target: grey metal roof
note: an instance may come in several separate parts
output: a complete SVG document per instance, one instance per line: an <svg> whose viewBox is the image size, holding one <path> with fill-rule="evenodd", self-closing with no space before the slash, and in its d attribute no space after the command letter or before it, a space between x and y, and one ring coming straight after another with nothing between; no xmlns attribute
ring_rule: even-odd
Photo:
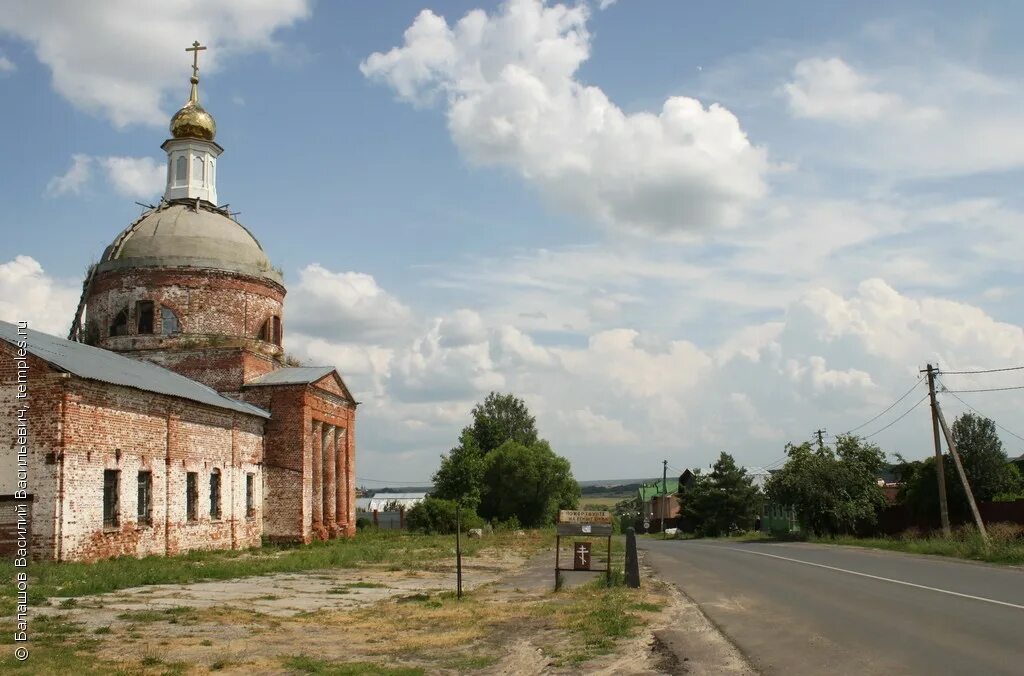
<svg viewBox="0 0 1024 676"><path fill-rule="evenodd" d="M169 370L154 364L125 357L110 351L67 340L29 329L27 333L27 351L57 368L82 378L186 399L212 406L267 418L271 417L268 412L256 406L221 395L216 390ZM15 344L22 339L16 325L0 320L0 340Z"/></svg>
<svg viewBox="0 0 1024 676"><path fill-rule="evenodd" d="M188 267L231 271L268 279L281 285L283 277L271 264L257 239L245 227L222 212L200 203L197 207L194 201L165 203L146 213L121 233L105 251L97 271L141 267Z"/></svg>
<svg viewBox="0 0 1024 676"><path fill-rule="evenodd" d="M316 367L285 367L259 377L247 383L246 386L280 385L307 384L315 382L335 371L333 366L318 366Z"/></svg>

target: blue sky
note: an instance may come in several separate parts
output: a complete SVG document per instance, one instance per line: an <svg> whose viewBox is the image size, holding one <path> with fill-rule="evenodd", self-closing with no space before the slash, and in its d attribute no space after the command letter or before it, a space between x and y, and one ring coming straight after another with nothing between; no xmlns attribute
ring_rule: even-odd
<svg viewBox="0 0 1024 676"><path fill-rule="evenodd" d="M367 478L428 479L477 400L494 388L526 397L542 430L583 479L656 473L663 456L675 467L706 465L724 449L749 466L766 467L820 426L839 433L868 419L906 391L928 359L958 369L1024 365L1020 288L1024 233L1019 187L1024 163L1022 61L1016 33L1024 12L1018 3L714 3L626 0L611 3L469 2L316 3L241 1L206 4L22 2L0 18L0 124L8 130L1 197L0 313L60 334L71 317L82 272L112 238L160 194L166 122L188 93L186 44L203 40L201 99L217 120L222 157L218 190L287 276L286 349L309 361L336 364L361 400L359 473ZM913 458L929 453L930 428L924 405L870 440ZM1018 391L960 396L1011 431L1024 435ZM950 389L1024 384L1014 371L996 378L948 376ZM920 399L916 394L861 433L875 432ZM1006 432L1007 450L1024 453L1024 441ZM950 412L965 410L963 402L946 394Z"/></svg>

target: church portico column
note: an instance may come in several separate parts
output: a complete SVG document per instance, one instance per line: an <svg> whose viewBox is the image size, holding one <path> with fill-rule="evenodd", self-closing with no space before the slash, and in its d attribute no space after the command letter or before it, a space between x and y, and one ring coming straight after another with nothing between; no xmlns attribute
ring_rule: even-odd
<svg viewBox="0 0 1024 676"><path fill-rule="evenodd" d="M347 467L347 456L346 429L338 427L336 431L335 442L335 484L336 518L335 522L339 527L339 533L341 533L341 524L347 524L348 518Z"/></svg>
<svg viewBox="0 0 1024 676"><path fill-rule="evenodd" d="M323 480L322 471L323 467L322 458L323 426L320 421L314 420L311 425L312 439L312 456L311 460L312 472L312 489L311 493L312 513L312 523L314 531L323 527Z"/></svg>
<svg viewBox="0 0 1024 676"><path fill-rule="evenodd" d="M332 530L336 530L337 517L335 487L336 483L335 460L335 426L324 424L323 472L323 482L324 486L323 499L323 511L324 525Z"/></svg>

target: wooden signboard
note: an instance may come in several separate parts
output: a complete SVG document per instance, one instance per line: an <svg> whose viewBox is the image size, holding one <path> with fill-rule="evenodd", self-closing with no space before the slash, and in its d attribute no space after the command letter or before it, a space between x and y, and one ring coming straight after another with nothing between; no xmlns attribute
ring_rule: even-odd
<svg viewBox="0 0 1024 676"><path fill-rule="evenodd" d="M596 571L605 572L609 583L611 579L611 538L613 534L613 522L611 513L607 511L589 510L560 510L556 527L556 550L555 563L556 591L559 585L558 576L560 571ZM573 542L573 568L561 568L559 557L562 537L577 537L579 536L597 536L607 538L607 562L605 568L593 569L592 564L592 542Z"/></svg>
<svg viewBox="0 0 1024 676"><path fill-rule="evenodd" d="M612 516L610 512L606 511L584 510L559 510L558 523L563 524L612 524Z"/></svg>
<svg viewBox="0 0 1024 676"><path fill-rule="evenodd" d="M589 535L596 535L605 537L613 535L613 526L610 524L593 524L587 523L583 524L577 523L560 523L556 525L556 533L560 536Z"/></svg>

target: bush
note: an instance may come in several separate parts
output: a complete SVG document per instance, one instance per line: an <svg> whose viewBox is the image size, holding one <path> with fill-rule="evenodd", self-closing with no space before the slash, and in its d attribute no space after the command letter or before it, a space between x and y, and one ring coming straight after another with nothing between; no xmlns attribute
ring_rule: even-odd
<svg viewBox="0 0 1024 676"><path fill-rule="evenodd" d="M357 530L364 530L372 526L372 520L366 517L357 517L356 524Z"/></svg>
<svg viewBox="0 0 1024 676"><path fill-rule="evenodd" d="M407 512L406 521L409 530L429 534L454 534L456 530L456 508L458 504L454 501L428 497ZM472 510L464 508L461 512L461 528L463 532L473 528L481 528L484 521Z"/></svg>
<svg viewBox="0 0 1024 676"><path fill-rule="evenodd" d="M521 523L517 517L514 515L504 521L492 520L493 529L497 532L514 532L522 529Z"/></svg>

